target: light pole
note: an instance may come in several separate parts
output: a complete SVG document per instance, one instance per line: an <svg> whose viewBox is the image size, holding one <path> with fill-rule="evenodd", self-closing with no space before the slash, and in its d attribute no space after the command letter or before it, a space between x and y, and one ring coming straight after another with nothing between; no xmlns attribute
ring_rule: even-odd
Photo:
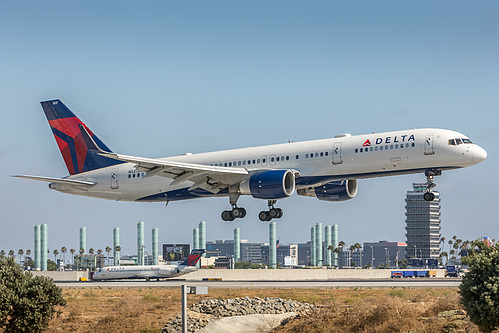
<svg viewBox="0 0 499 333"><path fill-rule="evenodd" d="M417 259L417 256L416 245L414 245L414 259Z"/></svg>
<svg viewBox="0 0 499 333"><path fill-rule="evenodd" d="M371 268L373 268L374 264L373 250L373 246L371 246L371 253L372 251L371 255L372 253L371 260Z"/></svg>
<svg viewBox="0 0 499 333"><path fill-rule="evenodd" d="M397 248L396 253L396 269L399 269L399 259L398 254L399 256L399 251Z"/></svg>
<svg viewBox="0 0 499 333"><path fill-rule="evenodd" d="M388 264L389 260L388 255L388 248L385 247L385 263L389 268Z"/></svg>

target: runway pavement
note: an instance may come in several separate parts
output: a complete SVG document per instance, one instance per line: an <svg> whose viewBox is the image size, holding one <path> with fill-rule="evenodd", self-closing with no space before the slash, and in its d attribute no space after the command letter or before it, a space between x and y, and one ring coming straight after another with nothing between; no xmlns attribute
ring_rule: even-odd
<svg viewBox="0 0 499 333"><path fill-rule="evenodd" d="M338 288L390 288L394 287L401 288L458 288L461 282L461 278L453 278L437 279L426 278L422 279L394 279L372 280L346 280L324 281L225 281L189 281L175 280L157 281L135 280L107 281L67 282L56 282L57 285L63 288L122 288L136 287L139 288L177 288L184 284L191 286L206 286L209 288L222 288L235 289L252 288L256 289L275 288L305 288L309 289L320 288L325 288L329 289Z"/></svg>

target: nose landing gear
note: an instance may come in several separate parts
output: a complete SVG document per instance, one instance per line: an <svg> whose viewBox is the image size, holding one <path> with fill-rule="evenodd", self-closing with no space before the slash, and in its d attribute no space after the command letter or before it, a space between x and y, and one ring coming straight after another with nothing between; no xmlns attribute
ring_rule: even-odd
<svg viewBox="0 0 499 333"><path fill-rule="evenodd" d="M442 174L441 170L440 170L430 169L432 170L427 170L425 171L425 175L427 178L426 187L426 191L423 196L424 200L427 201L432 201L435 199L435 195L432 191L432 189L437 186L436 185L433 181L434 180L434 176L438 176Z"/></svg>
<svg viewBox="0 0 499 333"><path fill-rule="evenodd" d="M277 201L278 200L268 200L268 204L269 210L267 211L261 211L259 214L259 218L262 222L269 221L270 221L275 218L281 218L283 215L283 210L279 208L275 208L274 206Z"/></svg>

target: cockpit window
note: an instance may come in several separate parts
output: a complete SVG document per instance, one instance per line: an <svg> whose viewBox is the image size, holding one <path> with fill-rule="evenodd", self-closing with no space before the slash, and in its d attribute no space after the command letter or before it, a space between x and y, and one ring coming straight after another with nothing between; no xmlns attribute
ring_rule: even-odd
<svg viewBox="0 0 499 333"><path fill-rule="evenodd" d="M474 143L469 139L465 138L457 138L455 139L449 139L448 144L451 145L469 144L470 144Z"/></svg>

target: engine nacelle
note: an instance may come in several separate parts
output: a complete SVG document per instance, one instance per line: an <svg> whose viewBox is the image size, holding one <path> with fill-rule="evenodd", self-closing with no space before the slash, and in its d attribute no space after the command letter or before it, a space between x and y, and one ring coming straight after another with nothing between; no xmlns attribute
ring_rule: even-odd
<svg viewBox="0 0 499 333"><path fill-rule="evenodd" d="M241 194L246 195L250 195L258 199L274 200L289 197L294 193L295 187L295 177L293 171L289 170L273 170L256 173L250 176L250 178L242 182L239 189Z"/></svg>
<svg viewBox="0 0 499 333"><path fill-rule="evenodd" d="M297 194L303 196L317 197L319 200L330 201L343 201L351 199L355 197L357 193L358 189L358 185L357 180L347 180L343 181L337 181L313 188L301 189L297 190Z"/></svg>

